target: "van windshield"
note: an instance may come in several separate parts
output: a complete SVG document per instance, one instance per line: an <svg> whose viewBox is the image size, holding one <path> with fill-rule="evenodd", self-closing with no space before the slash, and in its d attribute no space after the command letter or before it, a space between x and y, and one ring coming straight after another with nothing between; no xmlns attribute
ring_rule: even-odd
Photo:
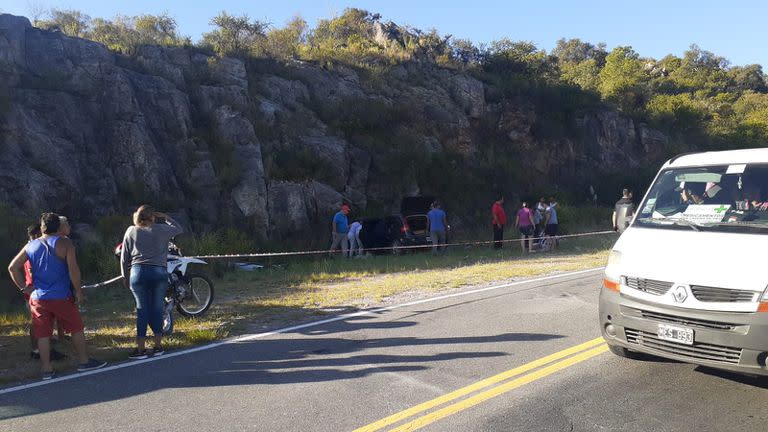
<svg viewBox="0 0 768 432"><path fill-rule="evenodd" d="M634 226L670 229L692 229L696 231L711 231L768 234L768 164L734 164L730 165L676 168L662 171L651 188L634 221Z"/></svg>

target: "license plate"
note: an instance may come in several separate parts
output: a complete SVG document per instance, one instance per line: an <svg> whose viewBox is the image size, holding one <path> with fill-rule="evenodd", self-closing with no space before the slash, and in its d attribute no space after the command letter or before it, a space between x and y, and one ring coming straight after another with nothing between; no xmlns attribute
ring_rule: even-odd
<svg viewBox="0 0 768 432"><path fill-rule="evenodd" d="M657 334L659 339L689 345L693 345L694 339L694 333L693 329L663 324L658 324Z"/></svg>

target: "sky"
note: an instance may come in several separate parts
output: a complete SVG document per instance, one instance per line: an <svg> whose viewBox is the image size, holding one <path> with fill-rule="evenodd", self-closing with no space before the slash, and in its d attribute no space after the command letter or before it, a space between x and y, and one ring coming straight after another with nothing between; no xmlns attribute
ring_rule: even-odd
<svg viewBox="0 0 768 432"><path fill-rule="evenodd" d="M594 0L571 1L561 0L476 0L472 1L398 0L377 1L329 0L185 0L0 0L0 12L32 17L33 11L54 8L80 10L93 17L111 17L117 14L128 15L168 13L176 19L180 33L198 41L201 34L210 30L209 19L224 10L231 14L246 14L252 18L281 26L293 16L300 14L312 27L317 20L341 14L346 7L356 7L380 13L384 19L426 30L436 28L440 33L471 40L476 43L489 42L503 37L534 42L540 49L551 50L559 38L578 38L594 44L604 41L609 49L621 45L631 45L641 56L659 59L668 54L680 56L692 43L726 58L734 65L760 64L768 67L768 51L761 46L768 38L768 27L764 22L768 12L768 2L751 0L727 1L705 0L645 0L641 2Z"/></svg>

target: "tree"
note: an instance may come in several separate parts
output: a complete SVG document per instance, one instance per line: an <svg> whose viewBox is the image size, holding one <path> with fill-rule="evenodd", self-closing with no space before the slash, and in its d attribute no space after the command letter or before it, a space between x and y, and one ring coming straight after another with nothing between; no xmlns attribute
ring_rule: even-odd
<svg viewBox="0 0 768 432"><path fill-rule="evenodd" d="M604 43L601 43L596 46L590 43L584 42L577 38L567 40L563 38L557 41L556 45L551 54L558 58L558 62L562 65L564 63L581 63L590 60L595 60L596 66L601 67L604 65L607 54Z"/></svg>
<svg viewBox="0 0 768 432"><path fill-rule="evenodd" d="M43 17L49 14L48 10L44 3L40 0L28 0L27 5L27 9L28 13L31 18L32 24L37 27L42 28L40 25L40 22Z"/></svg>
<svg viewBox="0 0 768 432"><path fill-rule="evenodd" d="M357 40L372 40L373 32L372 24L380 19L380 14L372 14L365 10L354 8L347 8L342 15L328 20L319 20L310 38L317 42L323 41L333 43L336 48L349 47L350 42Z"/></svg>
<svg viewBox="0 0 768 432"><path fill-rule="evenodd" d="M206 33L203 36L201 44L212 49L218 54L222 56L243 56L258 53L260 46L258 45L266 39L265 31L269 24L255 20L253 22L247 15L235 16L229 15L226 11L222 11L219 15L210 20L210 24L216 27L214 31Z"/></svg>
<svg viewBox="0 0 768 432"><path fill-rule="evenodd" d="M452 39L450 42L450 49L452 53L452 58L464 67L479 64L482 59L480 49L473 44L469 39Z"/></svg>
<svg viewBox="0 0 768 432"><path fill-rule="evenodd" d="M716 55L711 52L703 50L694 44L684 54L680 66L670 74L670 78L680 87L689 91L701 90L711 96L721 92L725 91L733 85L733 82L726 72L728 65L728 61L722 57Z"/></svg>
<svg viewBox="0 0 768 432"><path fill-rule="evenodd" d="M414 54L416 54L418 58L425 59L429 61L437 61L441 64L445 64L449 62L451 56L450 43L451 35L444 36L440 35L437 30L434 28L425 33L418 33L418 48Z"/></svg>
<svg viewBox="0 0 768 432"><path fill-rule="evenodd" d="M288 22L284 28L270 30L266 36L266 50L269 55L275 58L284 59L299 59L303 44L306 42L307 28L307 23L301 17L297 16Z"/></svg>
<svg viewBox="0 0 768 432"><path fill-rule="evenodd" d="M90 16L76 10L68 10L52 9L47 20L36 21L36 25L40 28L47 30L57 30L71 37L86 37L88 31L90 26L91 20Z"/></svg>
<svg viewBox="0 0 768 432"><path fill-rule="evenodd" d="M613 49L606 59L606 64L600 72L598 89L604 98L614 102L625 112L631 113L636 111L644 105L643 101L644 97L642 85L645 78L643 66L638 54L630 46L621 46Z"/></svg>
<svg viewBox="0 0 768 432"><path fill-rule="evenodd" d="M128 27L132 27L136 32L141 44L147 44L168 45L172 46L186 44L190 42L189 38L180 37L177 32L177 24L174 18L165 13L158 15L152 15L146 14L133 17Z"/></svg>
<svg viewBox="0 0 768 432"><path fill-rule="evenodd" d="M768 92L768 86L766 86L765 76L760 65L756 64L753 64L742 67L732 67L727 73L731 80L733 80L734 88L737 92L751 91L763 93Z"/></svg>
<svg viewBox="0 0 768 432"><path fill-rule="evenodd" d="M651 98L647 105L648 114L655 126L671 131L682 133L688 133L699 128L707 117L707 110L701 103L697 101L688 93L684 93L677 95L656 95Z"/></svg>
<svg viewBox="0 0 768 432"><path fill-rule="evenodd" d="M87 37L95 41L102 43L111 49L130 55L135 54L138 47L142 45L157 45L170 46L189 45L192 41L187 37L180 37L177 33L175 20L166 14L160 15L142 15L131 17L118 15L111 20L97 18L92 21L90 30Z"/></svg>
<svg viewBox="0 0 768 432"><path fill-rule="evenodd" d="M524 74L529 74L533 76L544 75L550 68L549 60L544 52L538 49L534 43L529 41L512 41L506 38L491 42L491 43L485 55L485 61L487 69L500 72Z"/></svg>
<svg viewBox="0 0 768 432"><path fill-rule="evenodd" d="M597 91L600 81L599 77L600 69L597 60L591 58L577 63L564 63L560 65L561 75L562 80L578 86L585 90Z"/></svg>
<svg viewBox="0 0 768 432"><path fill-rule="evenodd" d="M89 37L95 41L103 44L111 50L127 53L130 43L125 40L124 33L124 29L121 25L117 24L112 21L99 18L95 18L92 23L92 28Z"/></svg>
<svg viewBox="0 0 768 432"><path fill-rule="evenodd" d="M308 41L311 57L317 60L326 61L332 59L352 64L368 65L388 61L387 56L388 52L394 55L401 54L400 47L376 42L374 25L382 26L379 22L380 16L361 9L347 8L341 16L319 21L314 29L308 36Z"/></svg>

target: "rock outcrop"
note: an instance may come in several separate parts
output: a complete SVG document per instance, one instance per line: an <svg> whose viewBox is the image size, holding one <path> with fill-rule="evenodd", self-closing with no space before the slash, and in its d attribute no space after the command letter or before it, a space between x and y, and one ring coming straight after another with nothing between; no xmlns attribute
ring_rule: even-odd
<svg viewBox="0 0 768 432"><path fill-rule="evenodd" d="M259 238L282 238L314 232L345 200L358 209L374 208L381 212L397 211L401 196L435 189L423 183L420 162L444 154L458 155L465 162L456 172L471 171L490 133L504 150L519 157L519 163L550 183L583 182L599 174L631 169L662 154L666 136L608 109L581 114L568 137L548 138L535 132L540 117L533 105L523 100L489 100L489 85L468 74L425 64L395 65L383 78L369 81L348 66L326 68L301 62L278 66L273 62L221 58L194 48L141 47L131 58L111 51L100 44L34 28L26 18L0 14L0 203L28 216L45 209L56 209L90 225L105 216L125 212L147 200L187 215L197 230L231 225L246 228ZM469 191L466 196L445 197L456 201L476 199L477 191ZM388 30L382 27L377 37L386 40Z"/></svg>

